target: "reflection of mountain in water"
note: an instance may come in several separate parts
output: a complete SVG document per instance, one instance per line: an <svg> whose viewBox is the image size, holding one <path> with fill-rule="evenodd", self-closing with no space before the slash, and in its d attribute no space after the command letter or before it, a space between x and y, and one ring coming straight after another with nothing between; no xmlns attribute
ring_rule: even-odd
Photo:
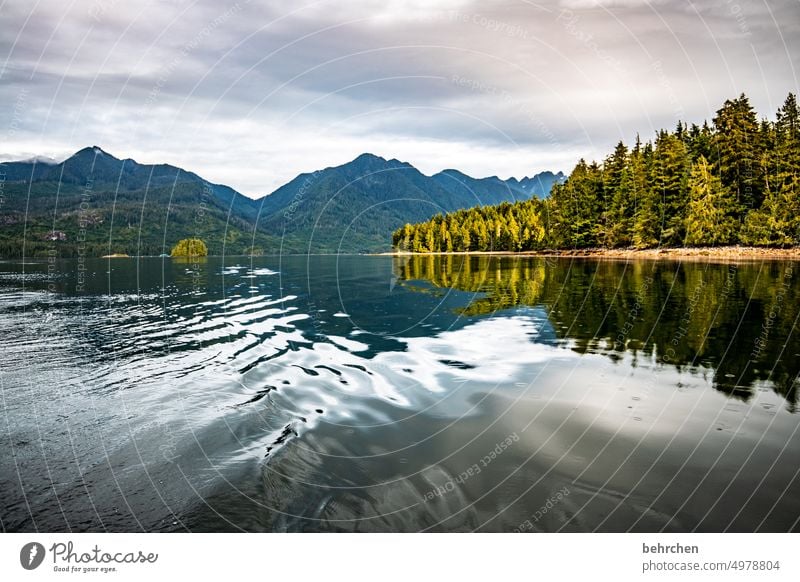
<svg viewBox="0 0 800 582"><path fill-rule="evenodd" d="M603 353L618 360L627 350L636 358L655 358L659 364L693 368L702 373L713 374L713 386L718 390L747 401L760 389L770 388L785 397L793 410L797 402L800 344L793 330L800 311L800 287L793 282L798 266L782 262L725 264L640 261L636 262L477 256L427 256L396 257L394 269L402 285L425 292L433 292L420 281L438 288L452 288L479 294L465 307L457 309L460 315L477 316L522 306L539 307L546 310L556 337L580 353Z"/></svg>

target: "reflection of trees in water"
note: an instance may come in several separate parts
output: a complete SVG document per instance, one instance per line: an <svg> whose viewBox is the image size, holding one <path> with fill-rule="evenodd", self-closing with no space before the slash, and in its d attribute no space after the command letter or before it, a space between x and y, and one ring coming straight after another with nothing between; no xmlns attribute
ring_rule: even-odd
<svg viewBox="0 0 800 582"><path fill-rule="evenodd" d="M419 255L396 258L394 268L400 282L425 281L435 288L450 288L483 294L458 312L464 315L482 315L522 305L545 307L558 337L571 340L574 351L604 353L618 359L625 351L633 355L635 362L641 355L682 369L688 366L712 369L714 388L747 401L759 386L767 385L787 399L794 411L800 367L800 342L793 332L800 308L800 287L795 282L799 267L790 263L716 264L698 262L610 261L450 255ZM403 283L410 288L424 290L410 283Z"/></svg>
<svg viewBox="0 0 800 582"><path fill-rule="evenodd" d="M512 258L501 258L482 255L414 255L395 258L394 268L399 280L409 281L416 280L426 281L439 288L453 288L464 291L481 293L486 295L472 301L467 307L459 309L459 313L465 315L482 315L521 305L539 305L545 280L545 265L543 261L522 261Z"/></svg>

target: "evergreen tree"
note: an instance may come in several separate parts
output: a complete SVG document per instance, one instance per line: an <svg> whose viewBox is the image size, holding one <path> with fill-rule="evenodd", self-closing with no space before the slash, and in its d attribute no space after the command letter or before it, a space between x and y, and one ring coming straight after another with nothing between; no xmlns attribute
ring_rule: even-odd
<svg viewBox="0 0 800 582"><path fill-rule="evenodd" d="M715 172L720 176L724 186L731 189L742 211L758 208L763 200L761 169L759 157L759 127L755 113L747 97L743 93L738 99L726 101L713 120L715 131L712 152Z"/></svg>
<svg viewBox="0 0 800 582"><path fill-rule="evenodd" d="M605 160L603 167L603 190L605 198L601 224L598 230L598 240L606 246L612 247L625 245L630 242L630 226L628 220L632 214L630 174L628 167L628 153L627 148L621 140L615 148L614 152Z"/></svg>
<svg viewBox="0 0 800 582"><path fill-rule="evenodd" d="M789 93L783 105L778 110L776 116L776 133L781 144L797 144L800 139L800 109L797 102L796 97L793 93Z"/></svg>
<svg viewBox="0 0 800 582"><path fill-rule="evenodd" d="M688 201L688 179L691 162L686 144L674 135L662 130L657 139L655 147L651 181L656 194L660 197L657 213L660 215L661 229L658 237L661 246L678 246L682 244L684 238L685 214Z"/></svg>
<svg viewBox="0 0 800 582"><path fill-rule="evenodd" d="M776 245L783 246L795 244L800 240L800 191L797 186L800 175L800 111L794 94L790 93L781 108L777 111L775 124L761 130L765 138L765 151L762 157L762 165L765 177L764 188L766 195L763 205L758 209L747 214L743 231L743 241L749 244L760 245Z"/></svg>
<svg viewBox="0 0 800 582"><path fill-rule="evenodd" d="M800 110L794 94L789 94L773 121L758 122L746 96L724 102L710 126L679 122L674 132L659 131L654 142L642 143L639 137L630 153L621 141L601 165L581 159L563 184L554 184L549 198L461 210L415 225L406 225L394 233L392 239L397 248L409 248L418 252L486 250L533 250L545 248L627 247L646 248L687 244L714 245L742 242L759 245L795 245L800 243Z"/></svg>
<svg viewBox="0 0 800 582"><path fill-rule="evenodd" d="M515 251L520 250L521 234L519 224L515 218L513 213L509 212L509 216L507 224L507 228L509 239L508 250Z"/></svg>
<svg viewBox="0 0 800 582"><path fill-rule="evenodd" d="M560 185L556 184L551 191L552 204L551 209L552 230L551 234L554 246L561 248L582 248L596 246L597 225L602 205L598 192L598 183L602 183L599 168L594 164L590 166L586 164L585 160L581 159L565 183Z"/></svg>
<svg viewBox="0 0 800 582"><path fill-rule="evenodd" d="M620 183L615 189L607 221L609 225L607 230L606 247L621 247L630 246L633 241L635 206L635 196L634 173L633 168L625 168L622 173Z"/></svg>
<svg viewBox="0 0 800 582"><path fill-rule="evenodd" d="M743 243L759 246L787 246L796 245L800 239L800 177L793 176L779 184L776 191L770 191L761 208L747 214L742 236Z"/></svg>
<svg viewBox="0 0 800 582"><path fill-rule="evenodd" d="M713 132L706 121L701 127L693 123L689 130L688 135L688 145L693 160L697 160L701 155L707 159L711 159L712 153Z"/></svg>
<svg viewBox="0 0 800 582"><path fill-rule="evenodd" d="M735 242L737 225L736 210L737 206L729 191L723 186L719 177L713 175L710 165L703 155L693 166L689 183L690 197L689 210L686 221L686 245L716 245L729 244Z"/></svg>
<svg viewBox="0 0 800 582"><path fill-rule="evenodd" d="M778 180L785 183L792 176L800 173L800 110L795 95L790 92L783 105L777 112L774 133L776 160L775 168Z"/></svg>
<svg viewBox="0 0 800 582"><path fill-rule="evenodd" d="M654 173L654 157L652 144L648 142L641 148L637 140L637 146L634 150L631 166L633 174L634 198L635 197L632 236L632 242L634 247L641 249L654 247L658 245L660 232L660 217L659 213L660 199L652 182L652 177Z"/></svg>

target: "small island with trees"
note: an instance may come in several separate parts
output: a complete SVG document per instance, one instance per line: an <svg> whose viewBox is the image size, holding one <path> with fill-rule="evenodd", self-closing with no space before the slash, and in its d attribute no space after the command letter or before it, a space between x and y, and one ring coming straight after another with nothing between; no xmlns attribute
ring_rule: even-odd
<svg viewBox="0 0 800 582"><path fill-rule="evenodd" d="M202 240L195 238L189 238L187 239L182 239L172 248L170 256L173 257L204 257L208 256L208 250L206 245Z"/></svg>
<svg viewBox="0 0 800 582"><path fill-rule="evenodd" d="M777 112L775 121L759 121L746 95L725 102L711 122L700 125L679 122L674 131L659 130L654 141L642 143L638 136L632 149L620 142L602 163L580 160L564 183L554 185L549 198L476 207L436 216L426 222L407 224L393 232L392 243L396 252L427 253L468 252L534 252L561 251L606 254L671 249L677 254L690 247L706 255L734 245L765 248L752 251L763 256L770 249L787 249L780 254L794 256L800 243L800 112L795 95L790 93Z"/></svg>

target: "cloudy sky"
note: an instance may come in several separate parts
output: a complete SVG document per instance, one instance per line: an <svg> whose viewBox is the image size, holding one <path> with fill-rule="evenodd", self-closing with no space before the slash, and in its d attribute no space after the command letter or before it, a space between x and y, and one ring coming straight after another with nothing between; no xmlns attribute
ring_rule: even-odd
<svg viewBox="0 0 800 582"><path fill-rule="evenodd" d="M410 162L428 174L453 166L475 176L523 177L545 169L569 171L579 157L602 157L618 140L633 141L637 132L648 138L660 127L674 127L677 120L709 120L724 100L745 91L761 115L771 117L788 92L799 90L795 63L800 63L800 2L796 0L342 0L246 0L225 4L212 0L122 1L4 0L0 6L0 159L20 159L39 154L60 159L87 145L98 145L119 157L178 165L255 197L268 193L300 172L341 164L365 151Z"/></svg>

